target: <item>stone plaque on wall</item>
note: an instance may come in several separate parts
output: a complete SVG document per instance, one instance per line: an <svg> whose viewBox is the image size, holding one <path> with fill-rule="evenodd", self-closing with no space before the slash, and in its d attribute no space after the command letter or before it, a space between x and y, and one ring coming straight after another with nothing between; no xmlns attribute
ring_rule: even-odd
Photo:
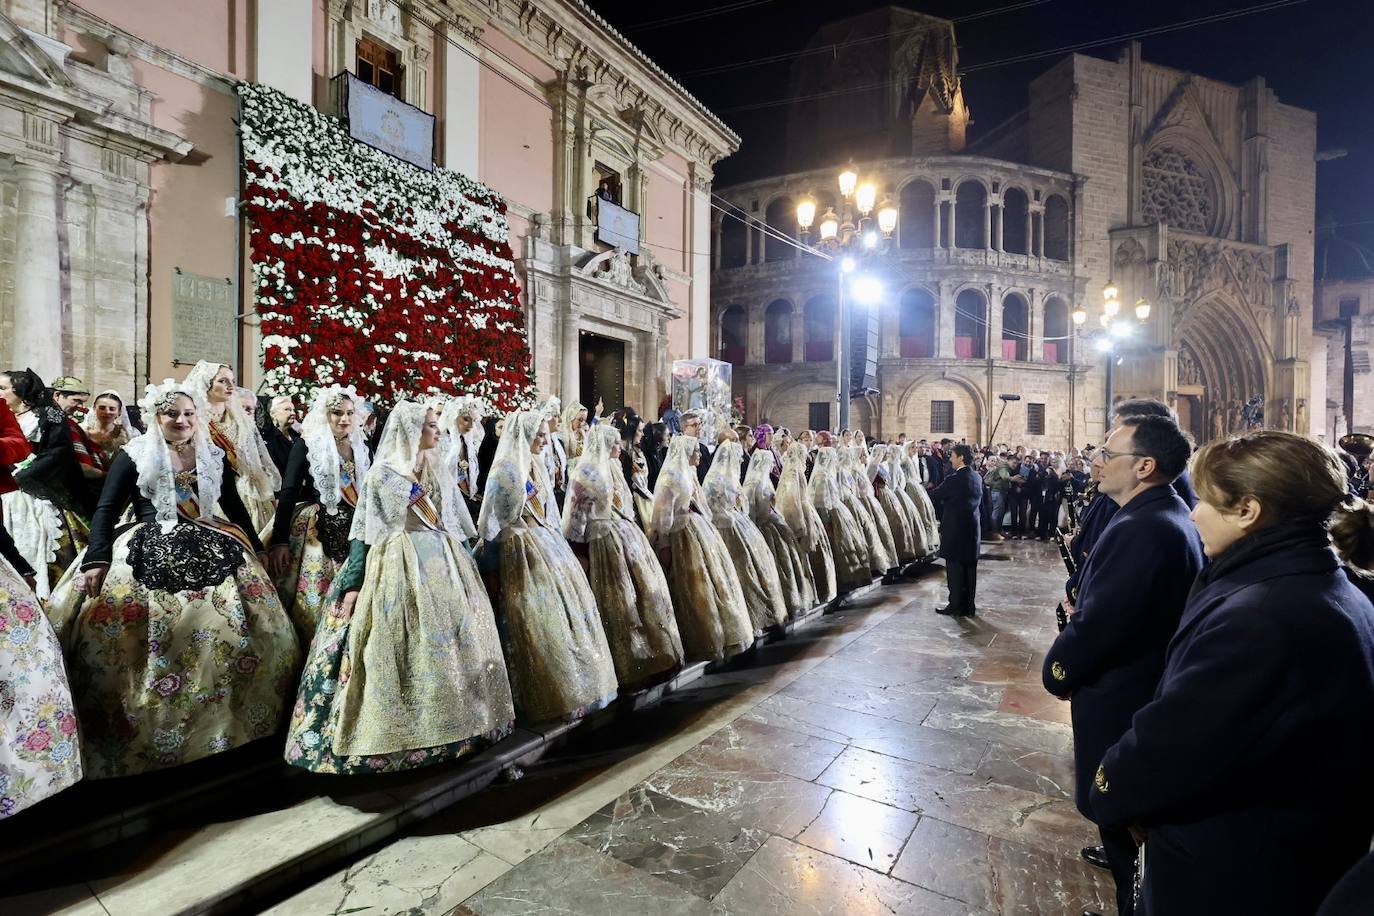
<svg viewBox="0 0 1374 916"><path fill-rule="evenodd" d="M227 365L235 365L236 337L235 309L231 296L232 287L226 279L201 276L174 269L172 276L172 352L175 363L192 364L202 359L214 361Z"/></svg>

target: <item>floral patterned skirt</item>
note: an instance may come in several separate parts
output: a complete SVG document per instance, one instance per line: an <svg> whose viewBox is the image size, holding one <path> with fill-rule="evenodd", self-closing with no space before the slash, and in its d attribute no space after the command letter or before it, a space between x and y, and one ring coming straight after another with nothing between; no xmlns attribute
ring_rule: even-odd
<svg viewBox="0 0 1374 916"><path fill-rule="evenodd" d="M616 670L596 602L586 576L562 533L538 525L513 525L502 540L484 549L499 549L500 621L517 714L522 722L570 721L609 704L617 695Z"/></svg>
<svg viewBox="0 0 1374 916"><path fill-rule="evenodd" d="M600 614L621 690L633 690L663 680L681 669L683 650L667 581L661 566L646 537L635 524L622 518L593 519L588 546L589 580Z"/></svg>
<svg viewBox="0 0 1374 916"><path fill-rule="evenodd" d="M57 637L28 585L5 559L0 557L0 818L5 818L80 781L82 774L77 732L77 719Z"/></svg>
<svg viewBox="0 0 1374 916"><path fill-rule="evenodd" d="M786 622L787 609L776 563L762 534L749 518L739 511L717 511L712 518L735 567L745 601L756 635L768 628Z"/></svg>
<svg viewBox="0 0 1374 916"><path fill-rule="evenodd" d="M859 523L847 505L842 500L834 508L823 515L832 551L837 585L840 591L849 591L869 584L873 577L869 544Z"/></svg>
<svg viewBox="0 0 1374 916"><path fill-rule="evenodd" d="M291 563L288 573L276 581L278 595L296 627L298 637L304 647L310 644L323 613L333 579L348 557L348 535L353 515L352 507L343 502L336 515L330 516L317 504L299 505L292 519L289 540Z"/></svg>
<svg viewBox="0 0 1374 916"><path fill-rule="evenodd" d="M666 567L676 617L686 656L689 660L708 660L725 658L750 648L757 637L745 603L739 578L721 537L712 524L701 515L691 514L683 522L681 527L668 536L669 544Z"/></svg>
<svg viewBox="0 0 1374 916"><path fill-rule="evenodd" d="M775 513L757 525L774 559L778 572L784 606L790 616L813 608L817 602L814 578L809 564L802 554L792 533L780 516Z"/></svg>
<svg viewBox="0 0 1374 916"><path fill-rule="evenodd" d="M300 656L294 631L269 578L257 559L227 536L184 521L168 534L153 524L138 524L116 538L110 567L100 593L88 599L76 589L81 580L79 557L55 589L47 612L64 645L80 722L86 772L91 779L123 776L187 763L273 734L281 724Z"/></svg>
<svg viewBox="0 0 1374 916"><path fill-rule="evenodd" d="M396 534L369 550L363 584L351 616L344 616L337 593L331 593L308 653L288 733L284 757L290 764L319 773L348 774L378 773L417 768L460 757L499 741L512 731L514 716L511 692L492 609L472 559L461 544L441 531L409 531Z"/></svg>

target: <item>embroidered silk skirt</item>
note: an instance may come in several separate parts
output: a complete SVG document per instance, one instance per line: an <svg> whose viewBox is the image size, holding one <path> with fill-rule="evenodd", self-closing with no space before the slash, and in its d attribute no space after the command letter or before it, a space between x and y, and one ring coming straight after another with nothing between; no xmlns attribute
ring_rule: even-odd
<svg viewBox="0 0 1374 916"><path fill-rule="evenodd" d="M873 578L870 544L853 513L842 500L834 509L822 513L832 550L837 585L839 592L845 592L870 584Z"/></svg>
<svg viewBox="0 0 1374 916"><path fill-rule="evenodd" d="M803 556L794 536L780 515L773 513L757 525L774 559L778 572L784 604L790 616L813 608L817 602L815 583L809 563Z"/></svg>
<svg viewBox="0 0 1374 916"><path fill-rule="evenodd" d="M713 514L713 519L735 568L756 636L767 628L784 623L787 618L787 609L776 563L766 541L756 525L740 511L720 511Z"/></svg>
<svg viewBox="0 0 1374 916"><path fill-rule="evenodd" d="M728 657L751 647L756 636L743 596L738 576L719 533L703 516L693 513L686 517L677 530L669 534L666 567L675 613L685 652L688 660L710 660Z"/></svg>
<svg viewBox="0 0 1374 916"><path fill-rule="evenodd" d="M682 667L683 649L667 581L661 566L646 537L636 524L622 518L594 519L590 524L588 545L589 580L601 618L621 690L626 691L650 685L671 676Z"/></svg>
<svg viewBox="0 0 1374 916"><path fill-rule="evenodd" d="M288 573L276 581L278 595L296 627L301 644L306 647L312 641L334 577L347 559L349 551L349 534L354 512L353 507L342 500L335 515L328 515L318 503L298 505L292 520L289 541L291 564Z"/></svg>

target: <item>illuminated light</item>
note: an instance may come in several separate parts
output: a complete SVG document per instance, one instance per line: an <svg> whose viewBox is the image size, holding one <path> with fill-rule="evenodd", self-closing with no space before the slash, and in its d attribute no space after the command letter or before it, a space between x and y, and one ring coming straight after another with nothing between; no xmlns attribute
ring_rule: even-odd
<svg viewBox="0 0 1374 916"><path fill-rule="evenodd" d="M1120 301L1116 298L1109 298L1104 303L1104 313L1113 318L1118 315L1120 308Z"/></svg>
<svg viewBox="0 0 1374 916"><path fill-rule="evenodd" d="M858 179L857 174L851 169L847 169L838 176L839 189L842 195L846 200L854 194Z"/></svg>
<svg viewBox="0 0 1374 916"><path fill-rule="evenodd" d="M1110 329L1112 322L1112 317L1104 312L1099 315L1099 319L1101 326L1105 329Z"/></svg>
<svg viewBox="0 0 1374 916"><path fill-rule="evenodd" d="M857 265L857 263L853 257L846 256L840 260L840 270L845 273L850 273L854 271Z"/></svg>
<svg viewBox="0 0 1374 916"><path fill-rule="evenodd" d="M1086 323L1088 315L1086 310L1081 305L1073 310L1071 315L1073 323L1077 326L1081 327Z"/></svg>
<svg viewBox="0 0 1374 916"><path fill-rule="evenodd" d="M872 249L877 246L879 240L878 233L871 231L867 231L863 237L863 244L865 248Z"/></svg>
<svg viewBox="0 0 1374 916"><path fill-rule="evenodd" d="M1109 329L1109 334L1114 337L1120 339L1124 339L1132 336L1134 329L1130 323L1122 321L1123 322L1114 322Z"/></svg>
<svg viewBox="0 0 1374 916"><path fill-rule="evenodd" d="M860 213L866 216L872 211L876 203L876 198L877 188L871 183L865 183L857 189L855 200L855 204Z"/></svg>
<svg viewBox="0 0 1374 916"><path fill-rule="evenodd" d="M1119 291L1115 284L1111 282L1108 282L1103 291L1103 298L1108 301L1117 299Z"/></svg>
<svg viewBox="0 0 1374 916"><path fill-rule="evenodd" d="M1113 345L1111 339L1104 337L1097 339L1094 343L1095 349L1100 353L1109 353Z"/></svg>
<svg viewBox="0 0 1374 916"><path fill-rule="evenodd" d="M1142 322L1149 320L1151 310L1151 305L1146 299L1142 298L1137 301L1134 308L1137 319Z"/></svg>
<svg viewBox="0 0 1374 916"><path fill-rule="evenodd" d="M804 231L809 231L814 221L816 214L816 202L810 199L804 199L798 204L797 211L797 218L799 227Z"/></svg>
<svg viewBox="0 0 1374 916"><path fill-rule="evenodd" d="M861 275L854 278L850 284L851 295L856 302L862 305L874 305L881 301L884 295L884 287L880 280L870 275Z"/></svg>
<svg viewBox="0 0 1374 916"><path fill-rule="evenodd" d="M885 200L878 212L878 221L879 227L885 236L890 236L896 229L898 218L898 210L889 200Z"/></svg>
<svg viewBox="0 0 1374 916"><path fill-rule="evenodd" d="M820 237L822 241L830 241L835 239L838 233L839 225L839 220L833 209L829 209L823 217L819 227Z"/></svg>

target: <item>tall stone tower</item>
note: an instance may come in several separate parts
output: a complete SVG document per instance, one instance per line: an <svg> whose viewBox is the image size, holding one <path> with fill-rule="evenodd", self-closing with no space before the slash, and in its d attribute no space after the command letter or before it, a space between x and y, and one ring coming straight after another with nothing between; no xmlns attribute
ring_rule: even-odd
<svg viewBox="0 0 1374 916"><path fill-rule="evenodd" d="M790 95L799 99L788 112L789 170L833 165L848 159L874 159L912 155L937 155L962 151L969 118L957 70L957 54L953 22L891 5L821 27L807 45L808 52L793 64Z"/></svg>

